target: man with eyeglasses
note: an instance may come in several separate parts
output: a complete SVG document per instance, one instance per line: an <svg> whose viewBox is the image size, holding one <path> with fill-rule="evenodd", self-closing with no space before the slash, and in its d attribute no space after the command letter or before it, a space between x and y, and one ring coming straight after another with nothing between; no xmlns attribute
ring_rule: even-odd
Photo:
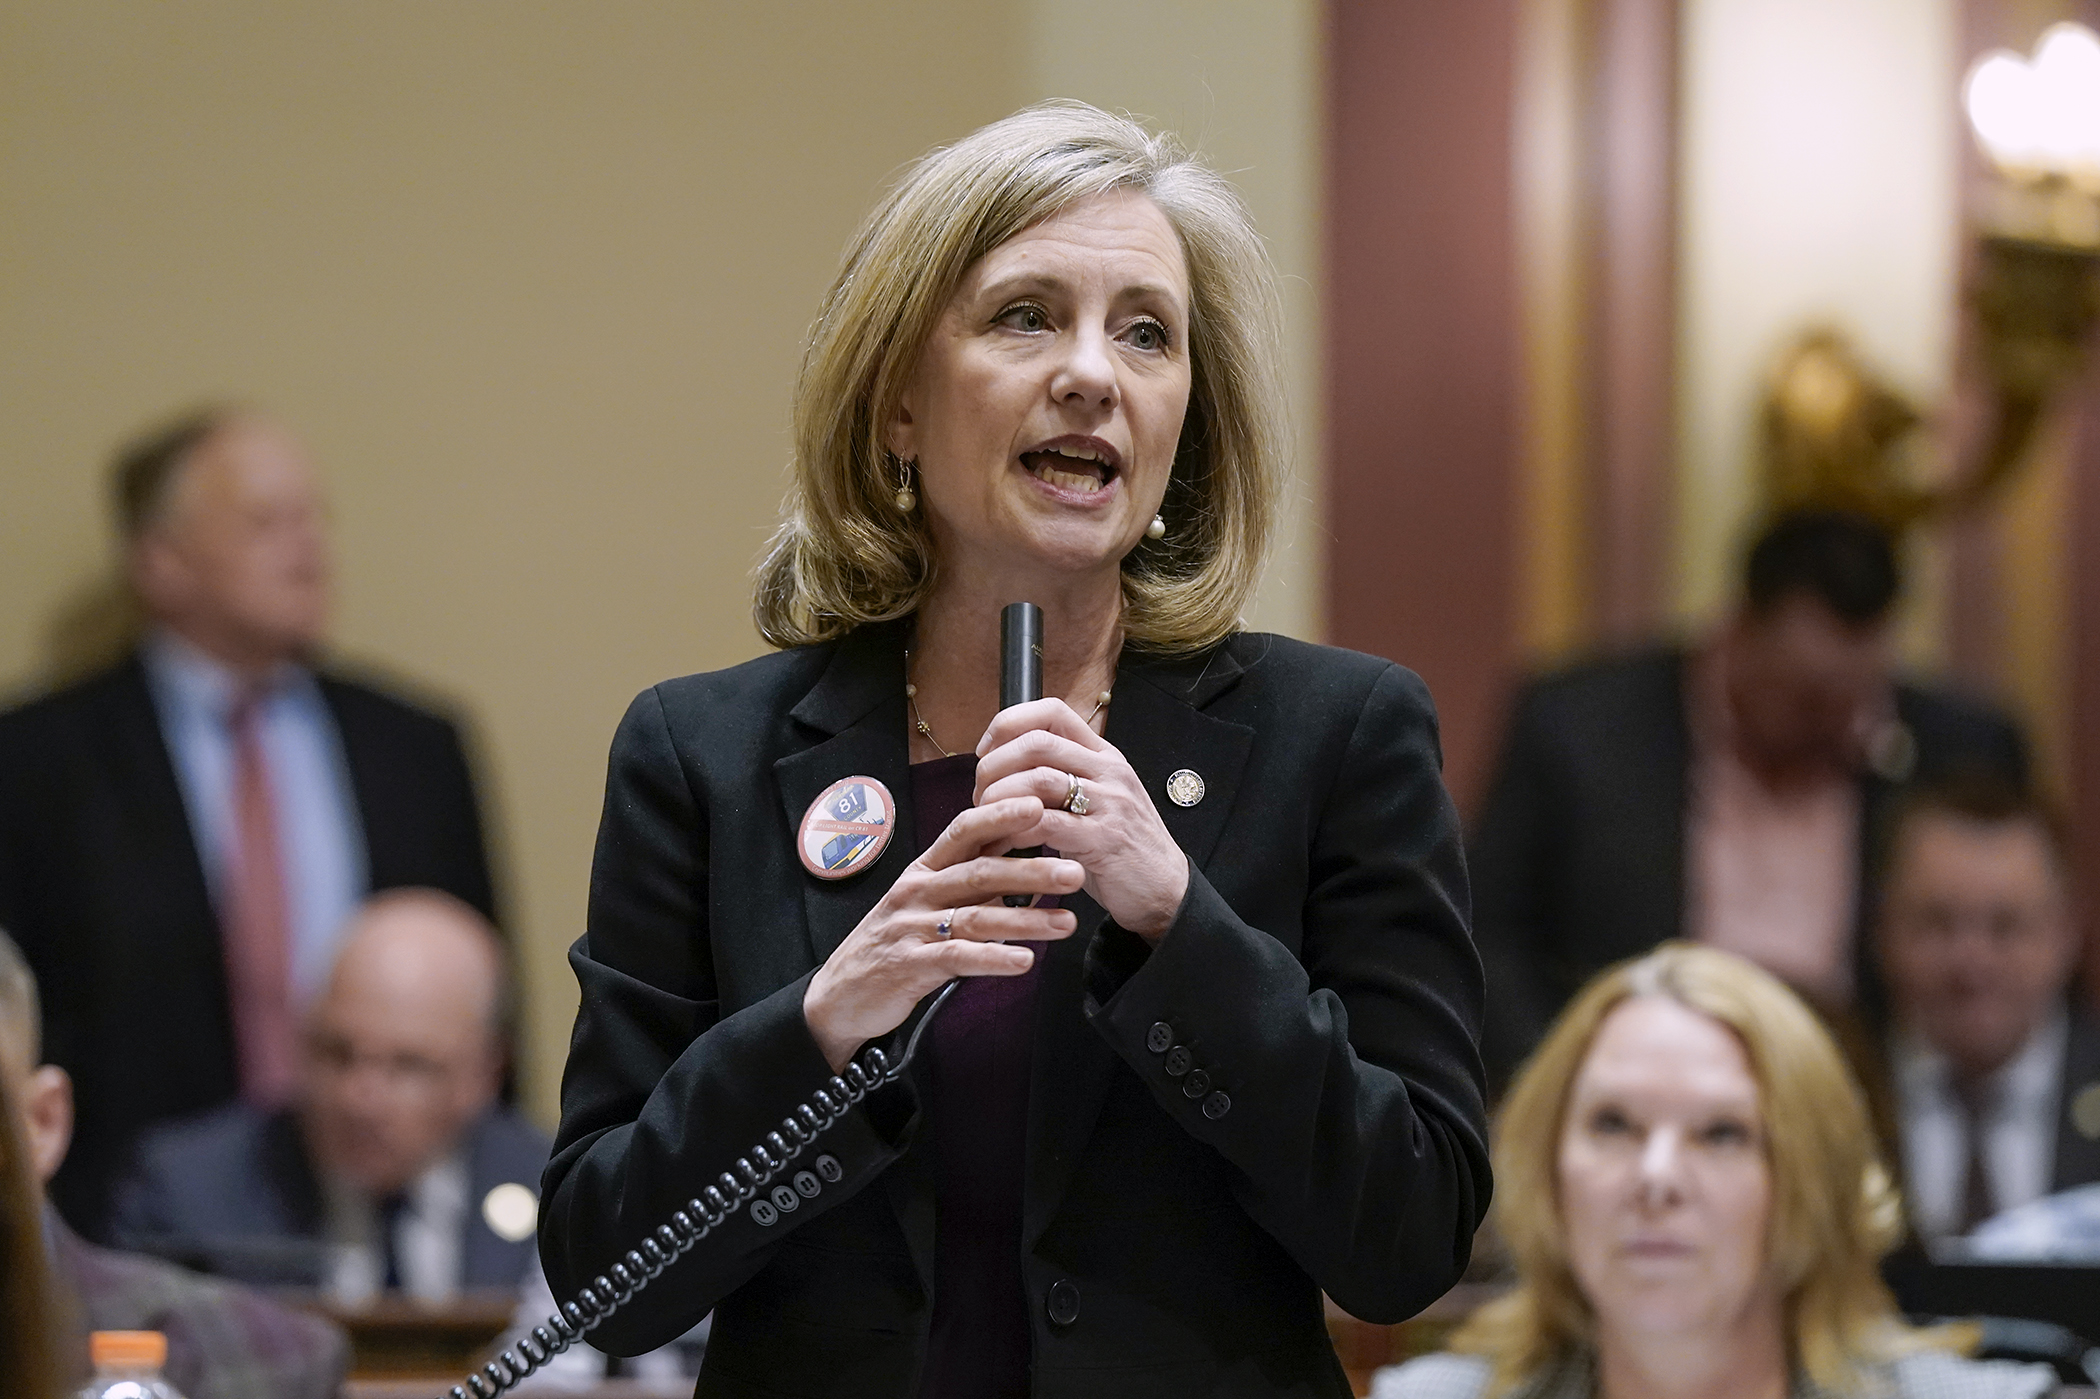
<svg viewBox="0 0 2100 1399"><path fill-rule="evenodd" d="M1993 1216L2100 1177L2100 1030L2071 993L2080 940L2069 891L2065 841L2047 807L1996 781L1973 775L1917 790L1899 808L1888 835L1885 898L1877 920L1876 944L1890 999L1889 1078L1906 1196L1916 1231L1927 1246L1943 1251Z"/></svg>
<svg viewBox="0 0 2100 1399"><path fill-rule="evenodd" d="M307 1018L299 1086L292 1106L274 1112L243 1103L147 1134L136 1174L118 1193L117 1231L131 1246L176 1255L220 1273L259 1282L319 1285L346 1302L388 1291L439 1301L466 1289L518 1286L532 1264L539 1175L549 1151L545 1136L498 1102L510 997L502 947L485 919L454 897L428 890L401 890L368 899L352 923L328 983Z"/></svg>

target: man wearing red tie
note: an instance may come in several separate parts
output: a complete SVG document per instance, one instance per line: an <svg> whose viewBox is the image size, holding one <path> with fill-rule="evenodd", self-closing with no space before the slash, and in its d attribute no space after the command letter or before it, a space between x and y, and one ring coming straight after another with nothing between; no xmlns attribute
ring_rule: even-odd
<svg viewBox="0 0 2100 1399"><path fill-rule="evenodd" d="M76 1228L103 1234L109 1187L143 1127L240 1098L265 1108L283 1105L294 1083L298 1019L332 964L340 929L368 891L409 885L441 888L489 915L493 904L477 804L459 736L450 721L316 667L330 611L330 568L321 491L303 450L278 427L248 412L211 409L168 426L120 454L114 483L130 578L150 624L140 644L113 668L0 716L0 924L12 928L46 990L49 1054L79 1085L79 1136L52 1195Z"/></svg>

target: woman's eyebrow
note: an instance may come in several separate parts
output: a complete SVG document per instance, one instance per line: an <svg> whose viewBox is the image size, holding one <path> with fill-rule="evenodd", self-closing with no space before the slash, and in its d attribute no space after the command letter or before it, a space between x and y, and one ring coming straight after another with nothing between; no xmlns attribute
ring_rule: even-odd
<svg viewBox="0 0 2100 1399"><path fill-rule="evenodd" d="M1156 283L1142 282L1128 285L1118 291L1113 299L1115 304L1146 303L1166 306L1177 317L1185 315L1186 308L1183 295L1170 286Z"/></svg>
<svg viewBox="0 0 2100 1399"><path fill-rule="evenodd" d="M1022 270L1001 276L984 284L976 294L983 300L1003 300L1016 295L1030 293L1061 295L1070 291L1070 282L1050 272ZM1152 282L1137 282L1120 287L1112 296L1113 303L1125 304L1135 301L1163 302L1178 314L1184 310L1182 295L1170 285Z"/></svg>
<svg viewBox="0 0 2100 1399"><path fill-rule="evenodd" d="M985 299L1002 299L1023 292L1062 293L1068 290L1068 282L1052 273L1023 270L1004 275L985 284L978 293Z"/></svg>

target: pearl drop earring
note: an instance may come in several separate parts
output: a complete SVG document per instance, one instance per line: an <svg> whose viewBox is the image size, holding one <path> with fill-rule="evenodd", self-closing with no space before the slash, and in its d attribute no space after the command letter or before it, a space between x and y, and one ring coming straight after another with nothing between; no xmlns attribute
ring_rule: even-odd
<svg viewBox="0 0 2100 1399"><path fill-rule="evenodd" d="M916 508L917 498L911 487L911 462L903 462L903 480L893 498L896 506L900 512L909 514Z"/></svg>
<svg viewBox="0 0 2100 1399"><path fill-rule="evenodd" d="M1155 514L1145 530L1146 537L1153 540L1163 539L1166 529L1161 515Z"/></svg>

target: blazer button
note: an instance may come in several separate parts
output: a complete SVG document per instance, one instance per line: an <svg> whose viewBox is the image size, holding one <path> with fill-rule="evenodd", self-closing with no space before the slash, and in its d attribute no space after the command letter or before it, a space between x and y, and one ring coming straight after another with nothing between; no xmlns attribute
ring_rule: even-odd
<svg viewBox="0 0 2100 1399"><path fill-rule="evenodd" d="M1164 1071L1170 1078L1179 1078L1188 1073L1193 1066L1192 1053L1184 1046L1176 1046L1167 1054L1163 1065Z"/></svg>
<svg viewBox="0 0 2100 1399"><path fill-rule="evenodd" d="M1080 1297L1077 1285L1068 1280L1060 1279L1052 1284L1048 1290L1046 1302L1046 1310L1051 1323L1061 1327L1070 1326L1077 1320Z"/></svg>
<svg viewBox="0 0 2100 1399"><path fill-rule="evenodd" d="M1205 1070L1198 1068L1189 1073L1182 1083L1182 1090L1185 1096L1192 1100L1203 1098L1210 1091L1211 1083L1210 1077Z"/></svg>
<svg viewBox="0 0 2100 1399"><path fill-rule="evenodd" d="M1202 1111L1205 1117L1212 1120L1220 1119L1228 1113L1232 1104L1228 1095L1222 1091L1214 1091L1203 1100Z"/></svg>
<svg viewBox="0 0 2100 1399"><path fill-rule="evenodd" d="M1154 1053L1166 1053L1173 1041L1173 1031L1171 1026L1165 1022L1156 1022L1151 1026L1146 1039L1147 1048Z"/></svg>

